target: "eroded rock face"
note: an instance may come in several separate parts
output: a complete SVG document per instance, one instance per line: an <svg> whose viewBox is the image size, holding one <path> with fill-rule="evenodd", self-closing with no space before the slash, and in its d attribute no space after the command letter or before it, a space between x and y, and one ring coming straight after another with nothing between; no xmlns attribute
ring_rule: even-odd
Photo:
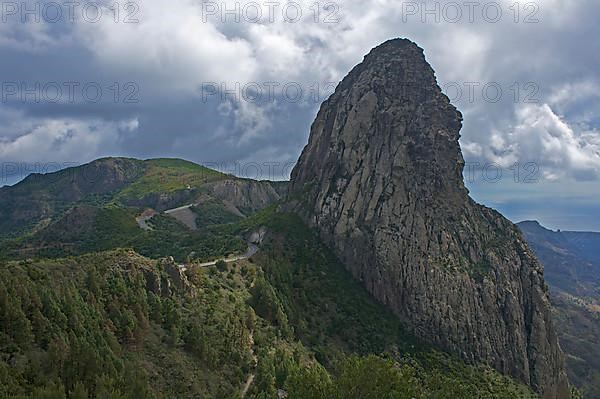
<svg viewBox="0 0 600 399"><path fill-rule="evenodd" d="M463 117L442 93L421 49L410 41L397 39L378 46L339 84L335 92L322 106L312 127L309 142L292 174L289 196L291 207L316 229L356 278L380 301L388 306L420 336L473 361L482 361L530 385L546 398L569 398L563 357L552 322L542 267L529 250L517 228L498 213L471 200L463 183L462 173L464 164L458 141Z"/></svg>
<svg viewBox="0 0 600 399"><path fill-rule="evenodd" d="M214 197L235 208L245 215L265 208L280 199L279 195L269 182L240 179L229 179L212 183L210 187Z"/></svg>
<svg viewBox="0 0 600 399"><path fill-rule="evenodd" d="M148 265L143 269L144 278L146 283L146 289L158 296L169 297L176 291L182 292L195 297L195 292L194 287L185 273L185 270L180 267L176 263L172 257L166 257L157 262L156 267ZM137 254L133 253L134 256L141 257Z"/></svg>

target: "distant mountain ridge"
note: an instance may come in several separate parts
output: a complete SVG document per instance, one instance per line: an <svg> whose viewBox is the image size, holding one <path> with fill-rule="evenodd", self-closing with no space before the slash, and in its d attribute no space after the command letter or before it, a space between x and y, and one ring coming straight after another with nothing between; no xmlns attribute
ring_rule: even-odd
<svg viewBox="0 0 600 399"><path fill-rule="evenodd" d="M88 204L101 206L111 203L129 207L150 208L160 211L192 203L205 195L251 212L261 209L280 198L276 190L267 182L258 182L227 175L188 161L177 159L160 159L140 160L129 158L102 158L81 166L66 169L48 174L33 174L13 186L5 187L0 191L0 236L33 229L41 222L47 222L77 204Z"/></svg>
<svg viewBox="0 0 600 399"><path fill-rule="evenodd" d="M185 160L175 159L160 159L140 160L129 158L103 158L84 165L44 175L33 174L16 185L0 189L0 241L5 241L0 248L0 257L11 259L27 256L34 257L56 257L108 250L124 246L133 248L149 257L174 256L180 261L190 257L204 258L230 251L245 250L241 242L219 239L212 226L238 220L266 207L279 200L280 196L271 183L239 178L221 173ZM188 225L166 214L162 211L188 205ZM189 231L189 226L199 224L197 231ZM138 218L151 214L140 224Z"/></svg>
<svg viewBox="0 0 600 399"><path fill-rule="evenodd" d="M574 247L578 249L581 255L594 262L600 262L600 233L596 232L583 232L563 231L561 232Z"/></svg>
<svg viewBox="0 0 600 399"><path fill-rule="evenodd" d="M575 295L596 297L600 299L600 233L563 231L553 231L545 228L536 221L525 221L518 224L532 248L545 267L545 274L547 282L551 285Z"/></svg>
<svg viewBox="0 0 600 399"><path fill-rule="evenodd" d="M554 306L554 313L562 346L567 355L567 370L571 381L582 390L584 399L600 399L600 393L600 318L600 234L591 232L553 231L545 228L538 221L525 221L518 224L529 244L544 266L546 279L550 287L551 298Z"/></svg>

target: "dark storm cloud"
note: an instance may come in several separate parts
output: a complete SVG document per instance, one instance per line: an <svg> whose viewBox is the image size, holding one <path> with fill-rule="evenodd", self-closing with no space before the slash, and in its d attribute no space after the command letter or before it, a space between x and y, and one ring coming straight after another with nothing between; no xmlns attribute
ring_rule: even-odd
<svg viewBox="0 0 600 399"><path fill-rule="evenodd" d="M360 1L345 1L328 24L323 19L330 12L322 9L317 22L310 8L314 2L301 2L304 18L292 24L278 13L271 22L265 17L258 23L229 18L224 23L218 14L206 19L200 3L191 0L157 1L138 1L137 24L115 23L107 9L102 19L92 24L79 16L74 22L46 23L23 23L13 17L0 24L0 80L5 83L39 84L72 82L97 84L104 91L100 102L89 102L78 91L74 101L20 101L17 95L0 104L0 157L3 162L86 162L103 155L121 155L141 157L174 156L214 165L219 164L235 174L242 169L234 164L280 164L280 174L287 173L306 142L310 125L321 100L331 91L331 83L338 82L373 46L392 37L409 37L423 47L443 87L465 116L462 144L467 161L483 164L494 163L506 169L515 164L537 163L540 181L586 181L600 176L600 141L598 137L599 42L592 39L600 33L595 17L600 10L600 4L591 0L578 2L555 0L539 3L536 11L519 2L518 22L512 8L514 1L482 2L470 22L466 8L460 21L452 22L441 12L449 2L426 2L430 10L439 4L439 15L426 14L421 2L383 1L370 4ZM255 103L219 93L204 97L202 87L210 83L229 90L255 86L263 89L263 98ZM491 2L503 10L503 18L494 24L480 11ZM292 100L280 89L293 83L303 90L300 100ZM486 98L482 88L500 86L503 94L497 101ZM509 185L504 190L516 197L527 195L520 185ZM279 83L273 98L266 99L265 85ZM598 188L589 187L590 195L599 195ZM135 103L123 101L134 92ZM528 15L539 22L523 23ZM468 90L477 83L472 100ZM114 97L115 82L119 90L117 102ZM456 97L456 87L461 88L461 98ZM485 190L476 192L484 200ZM553 196L551 185L546 196Z"/></svg>

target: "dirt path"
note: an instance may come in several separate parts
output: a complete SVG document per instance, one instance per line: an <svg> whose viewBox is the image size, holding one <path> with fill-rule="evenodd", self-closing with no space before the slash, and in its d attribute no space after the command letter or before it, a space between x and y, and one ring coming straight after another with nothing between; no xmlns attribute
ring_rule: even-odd
<svg viewBox="0 0 600 399"><path fill-rule="evenodd" d="M184 271L190 268L195 267L207 267L216 265L219 260L223 260L224 262L229 263L247 259L251 257L258 252L258 247L253 244L249 244L247 252L245 254L228 258L207 262L199 264L193 264L185 265L183 264L179 265L180 269Z"/></svg>
<svg viewBox="0 0 600 399"><path fill-rule="evenodd" d="M254 350L254 341L253 332L251 332L250 335L250 340L252 357L254 362L254 371L250 373L242 389L241 394L241 398L244 399L249 389L254 381L256 376L255 371L257 367L258 363L258 358L255 353Z"/></svg>
<svg viewBox="0 0 600 399"><path fill-rule="evenodd" d="M255 378L255 375L256 374L252 373L248 376L248 378L241 392L241 397L242 399L245 398L246 395Z"/></svg>
<svg viewBox="0 0 600 399"><path fill-rule="evenodd" d="M164 213L178 220L194 231L198 229L196 223L196 215L189 209L194 205L187 205L178 208L167 210ZM249 375L241 391L241 399L245 398L256 377L256 370L258 363L258 358L254 351L254 341L253 330L249 336L251 352L254 365L254 370ZM245 254L228 258L222 260L229 263L250 258L251 257L258 252L258 246L249 242L248 248ZM216 261L207 262L192 266L196 267L205 267L214 266L220 260L214 260ZM180 265L181 269L185 270L190 267L186 265ZM143 227L139 221L141 227Z"/></svg>

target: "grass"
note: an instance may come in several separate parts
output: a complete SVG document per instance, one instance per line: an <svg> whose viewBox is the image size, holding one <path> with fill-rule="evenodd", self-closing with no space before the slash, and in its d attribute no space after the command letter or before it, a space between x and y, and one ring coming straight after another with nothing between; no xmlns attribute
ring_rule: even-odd
<svg viewBox="0 0 600 399"><path fill-rule="evenodd" d="M198 216L196 220L197 225L201 228L205 226L224 224L233 223L239 221L242 217L232 213L226 209L222 202L215 200L211 200L192 207L191 210Z"/></svg>
<svg viewBox="0 0 600 399"><path fill-rule="evenodd" d="M118 193L115 199L141 199L149 195L156 193L169 193L191 189L198 189L207 183L224 179L226 175L200 165L188 161L177 159L154 159L145 161L147 167L145 172L141 177Z"/></svg>
<svg viewBox="0 0 600 399"><path fill-rule="evenodd" d="M125 250L93 253L75 258L0 263L0 314L6 322L0 331L0 377L3 398L17 394L36 398L35 387L51 391L51 383L61 383L69 392L80 382L99 391L106 385L126 398L145 397L187 397L235 398L250 371L257 373L248 398L273 397L277 387L312 388L313 378L341 383L348 358L376 355L390 360L385 367L398 367L414 376L414 385L423 395L413 397L446 399L465 398L513 399L535 397L528 389L484 366L469 365L415 338L390 311L376 302L297 216L278 212L272 207L235 224L215 226L208 241L197 244L207 248L213 242L230 239L266 226L268 235L259 253L251 259L228 264L221 270L215 267L189 269L187 276L192 286L182 290L171 284L168 292L154 292L147 281L160 281L162 285L170 278L161 264ZM185 241L167 242L163 234L157 242L145 236L144 243L157 248L165 242L164 250L174 250L185 245ZM175 227L173 219L162 216L152 222L157 230L169 231ZM372 370L356 370L358 381L369 382ZM121 219L123 209L110 209L102 217ZM258 358L258 368L254 370L250 343L252 334L255 344L253 351ZM4 359L21 358L13 368ZM62 364L62 367L43 368L43 364ZM400 396L375 396L368 394L359 399ZM315 374L297 370L320 370Z"/></svg>
<svg viewBox="0 0 600 399"><path fill-rule="evenodd" d="M16 259L27 257L39 259L72 256L119 248L131 248L143 255L155 259L172 256L179 262L195 260L210 260L233 253L240 253L246 250L246 243L235 235L225 233L214 226L204 226L201 230L191 231L175 219L165 215L157 215L148 222L153 226L153 231L145 231L140 228L135 220L137 209L114 206L99 208L91 206L79 206L70 212L70 217L65 216L41 232L5 242L0 251L0 259Z"/></svg>

